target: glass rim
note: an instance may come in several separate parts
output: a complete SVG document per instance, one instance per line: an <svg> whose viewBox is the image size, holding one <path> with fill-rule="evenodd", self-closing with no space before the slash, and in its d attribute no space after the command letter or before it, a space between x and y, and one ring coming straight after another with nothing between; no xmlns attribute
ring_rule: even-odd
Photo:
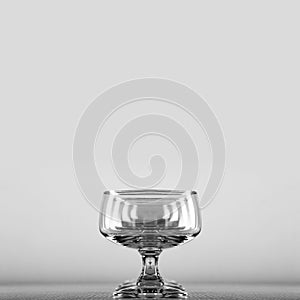
<svg viewBox="0 0 300 300"><path fill-rule="evenodd" d="M193 190L182 190L162 189L119 189L115 190L108 190L104 191L103 195L120 196L118 197L127 196L175 196L194 195L198 195L197 191Z"/></svg>

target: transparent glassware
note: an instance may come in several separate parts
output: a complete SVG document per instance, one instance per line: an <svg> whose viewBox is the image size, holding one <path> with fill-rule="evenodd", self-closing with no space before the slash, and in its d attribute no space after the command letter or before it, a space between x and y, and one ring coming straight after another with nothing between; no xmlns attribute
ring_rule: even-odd
<svg viewBox="0 0 300 300"><path fill-rule="evenodd" d="M135 282L126 282L120 285L113 294L114 298L187 298L187 293L183 286L175 282L169 282L164 280L161 276L158 269L158 259L161 252L165 249L181 245L195 238L201 232L201 218L198 195L195 191L161 190L149 189L151 190L134 190L106 191L103 198L99 226L100 232L108 239L113 242L130 248L137 249L141 255L143 265L141 274Z"/></svg>

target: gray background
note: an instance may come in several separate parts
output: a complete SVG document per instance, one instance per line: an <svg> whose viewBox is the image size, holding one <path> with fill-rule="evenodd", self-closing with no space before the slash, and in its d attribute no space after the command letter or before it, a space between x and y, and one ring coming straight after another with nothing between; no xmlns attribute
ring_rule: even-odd
<svg viewBox="0 0 300 300"><path fill-rule="evenodd" d="M73 172L71 151L74 132L80 116L87 105L103 90L125 80L147 76L168 78L187 84L206 99L218 116L225 133L227 145L227 170L223 185L215 200L203 213L204 225L202 234L193 243L162 253L161 270L164 276L181 281L206 282L291 282L300 282L300 237L299 114L299 51L300 6L298 1L173 1L1 1L0 8L1 54L0 58L1 100L0 120L1 142L0 194L1 204L0 231L0 283L35 282L107 282L136 277L141 268L137 252L111 244L100 236L97 229L98 215L85 201L79 192Z"/></svg>

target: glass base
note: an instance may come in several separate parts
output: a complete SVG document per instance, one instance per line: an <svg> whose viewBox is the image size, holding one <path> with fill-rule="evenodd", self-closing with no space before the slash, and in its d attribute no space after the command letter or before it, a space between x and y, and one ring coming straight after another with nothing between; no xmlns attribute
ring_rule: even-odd
<svg viewBox="0 0 300 300"><path fill-rule="evenodd" d="M126 282L118 286L113 294L114 299L131 298L169 298L186 299L188 295L183 286L173 281L165 282L159 285L150 283L141 285L137 284L137 282Z"/></svg>

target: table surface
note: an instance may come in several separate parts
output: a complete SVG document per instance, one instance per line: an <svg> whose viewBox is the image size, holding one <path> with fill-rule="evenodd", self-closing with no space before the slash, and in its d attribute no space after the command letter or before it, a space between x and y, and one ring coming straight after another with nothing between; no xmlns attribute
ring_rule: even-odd
<svg viewBox="0 0 300 300"><path fill-rule="evenodd" d="M78 285L73 284L71 285L30 285L8 286L0 286L0 300L10 300L14 299L19 300L88 300L112 299L111 295L115 285ZM224 300L256 300L261 299L268 300L272 299L276 300L287 299L300 300L300 286L276 285L185 285L186 289L189 293L189 299L191 300L195 299Z"/></svg>

